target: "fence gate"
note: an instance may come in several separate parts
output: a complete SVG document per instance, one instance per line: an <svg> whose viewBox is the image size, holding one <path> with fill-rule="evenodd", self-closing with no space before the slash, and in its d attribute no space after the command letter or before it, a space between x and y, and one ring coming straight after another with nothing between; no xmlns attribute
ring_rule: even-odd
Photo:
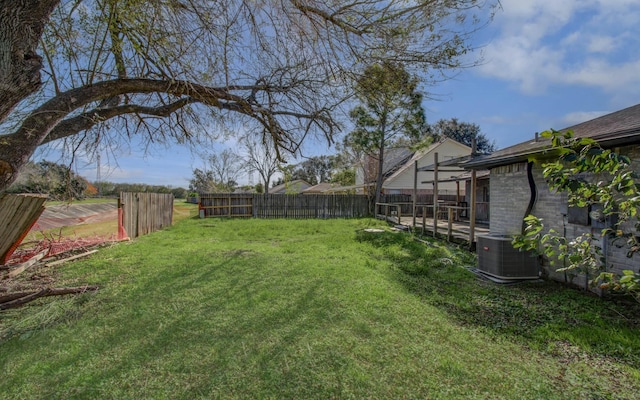
<svg viewBox="0 0 640 400"><path fill-rule="evenodd" d="M121 192L118 202L119 216L119 236L121 236L123 229L126 236L133 238L143 235L171 226L173 213L173 194L147 193L139 193Z"/></svg>

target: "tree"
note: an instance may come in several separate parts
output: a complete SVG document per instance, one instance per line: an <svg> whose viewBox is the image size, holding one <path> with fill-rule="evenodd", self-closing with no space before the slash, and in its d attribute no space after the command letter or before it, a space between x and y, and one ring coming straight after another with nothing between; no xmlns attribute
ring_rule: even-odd
<svg viewBox="0 0 640 400"><path fill-rule="evenodd" d="M311 157L300 163L294 166L291 178L293 180L299 179L304 180L312 185L316 185L323 182L328 182L330 178L332 168L331 164L331 160L329 156L324 155L322 156L317 156Z"/></svg>
<svg viewBox="0 0 640 400"><path fill-rule="evenodd" d="M119 196L120 192L138 192L161 193L172 193L177 198L182 198L186 197L186 189L182 188L172 188L171 186L157 185L151 185L143 183L117 183L106 181L96 181L93 185L101 187L101 196L114 197Z"/></svg>
<svg viewBox="0 0 640 400"><path fill-rule="evenodd" d="M601 231L599 239L590 233L585 233L570 241L563 235L553 230L545 231L543 221L532 215L526 217L525 234L514 238L514 246L538 252L548 257L551 263L566 262L566 266L557 271L576 270L588 271L591 276L597 276L592 283L600 283L601 287L631 293L640 301L640 273L625 269L622 276L617 276L611 272L602 251L602 241L611 241L615 246L627 248L627 257L632 258L640 253L640 182L629 158L600 147L597 142L589 138L573 138L573 132L548 131L541 133L542 137L552 138L552 151L559 153L559 158L543 163L543 174L551 189L568 193L568 202L570 206L583 207L599 204L602 211L601 219L608 222L608 226Z"/></svg>
<svg viewBox="0 0 640 400"><path fill-rule="evenodd" d="M50 199L59 201L82 200L85 196L85 191L88 187L88 182L83 178L75 174L67 166L44 160L37 163L29 162L25 167L14 184L8 188L7 192L18 193L32 193L45 194L49 195Z"/></svg>
<svg viewBox="0 0 640 400"><path fill-rule="evenodd" d="M231 150L225 149L219 154L213 154L209 156L208 161L217 187L219 191L232 192L237 185L237 178L244 169L242 162L242 158Z"/></svg>
<svg viewBox="0 0 640 400"><path fill-rule="evenodd" d="M369 66L365 69L356 84L356 95L361 104L356 107L349 113L356 127L349 135L349 140L353 146L360 149L366 154L377 161L376 174L375 201L379 203L383 180L383 170L385 151L396 139L403 138L416 139L422 135L426 122L422 105L422 96L417 90L418 80L406 71L402 64L386 61Z"/></svg>
<svg viewBox="0 0 640 400"><path fill-rule="evenodd" d="M213 175L212 171L204 171L197 168L193 170L193 178L189 182L189 191L193 192L202 193L212 193L217 192L217 187Z"/></svg>
<svg viewBox="0 0 640 400"><path fill-rule="evenodd" d="M0 130L0 191L7 189L38 146L55 141L66 141L72 151L96 151L100 147L138 137L144 142L191 143L208 138L205 127L212 123L231 124L235 120L263 128L271 137L278 159L285 152L297 153L305 136L318 135L331 140L338 125L332 112L349 95L352 72L383 58L412 63L437 78L445 75L438 73L467 66L470 36L493 16L483 0L441 0L410 2L399 0L366 0L355 2L300 0L252 2L242 0L218 1L162 0L17 0L0 2Z"/></svg>
<svg viewBox="0 0 640 400"><path fill-rule="evenodd" d="M266 133L263 137L263 142L260 144L256 141L254 137L249 136L244 138L242 143L245 151L246 151L245 162L247 171L257 171L261 178L263 186L264 193L268 194L272 177L277 173L279 166L279 161L276 154L268 140Z"/></svg>
<svg viewBox="0 0 640 400"><path fill-rule="evenodd" d="M341 186L350 186L355 185L356 177L355 171L354 167L349 169L345 169L335 172L332 176L330 182L338 184Z"/></svg>
<svg viewBox="0 0 640 400"><path fill-rule="evenodd" d="M358 168L362 168L363 176L370 176L364 172L366 168L365 153L359 147L354 146L349 135L346 135L341 142L336 143L337 153L332 156L332 164L333 172L331 182L338 183L342 186L348 186L355 185L357 172ZM352 174L353 179L349 178Z"/></svg>
<svg viewBox="0 0 640 400"><path fill-rule="evenodd" d="M428 131L433 140L439 140L444 137L448 137L461 143L471 147L473 139L476 138L476 148L477 152L487 154L495 151L495 144L488 139L485 134L481 133L481 129L477 124L465 122L459 122L457 118L453 118L449 120L442 119L431 125L430 126Z"/></svg>

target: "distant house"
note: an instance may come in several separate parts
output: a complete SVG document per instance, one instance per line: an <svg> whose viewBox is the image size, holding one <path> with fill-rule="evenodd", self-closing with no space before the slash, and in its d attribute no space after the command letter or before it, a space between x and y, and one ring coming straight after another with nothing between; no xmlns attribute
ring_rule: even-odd
<svg viewBox="0 0 640 400"><path fill-rule="evenodd" d="M325 182L324 182L313 186L311 186L307 188L302 191L302 194L324 194L330 191L334 188L338 186L331 183Z"/></svg>
<svg viewBox="0 0 640 400"><path fill-rule="evenodd" d="M311 184L303 180L292 180L294 181L287 182L273 187L269 189L269 194L300 194L306 189L312 186Z"/></svg>
<svg viewBox="0 0 640 400"><path fill-rule="evenodd" d="M413 194L416 161L418 168L434 164L435 160L435 154L438 153L438 161L444 161L461 157L471 154L471 148L450 138L446 138L434 143L424 149L413 151L407 148L389 149L385 154L383 169L383 182L382 189L384 194ZM377 160L372 157L368 157L364 164L356 170L356 184L368 190L375 186L377 174ZM422 182L433 181L433 171L420 172L417 186L418 194L433 194L433 184ZM456 183L452 181L437 185L439 193L456 194L458 188ZM451 176L465 172L463 168L454 168L447 173Z"/></svg>
<svg viewBox="0 0 640 400"><path fill-rule="evenodd" d="M607 259L607 265L612 266L614 272L619 272L624 269L632 269L638 271L640 267L640 254L636 254L631 258L626 258L626 249L621 249L611 244L608 239L599 237L601 229L600 222L591 220L588 210L569 207L566 193L557 193L550 190L543 176L541 165L528 161L532 155L545 158L545 151L551 147L550 140L541 138L536 134L531 140L497 151L489 155L479 156L463 164L466 169L490 169L490 234L496 236L510 236L521 233L523 229L523 218L527 215L532 214L542 219L546 229L553 229L557 232L563 232L569 240L585 232L591 233L602 241L602 247ZM611 148L630 158L636 171L640 174L640 104L566 128L562 131L573 130L575 137L586 137L594 139L604 148ZM557 266L549 266L547 260L542 260L543 274L552 279L569 282L585 287L589 277L582 275L574 276L556 272Z"/></svg>

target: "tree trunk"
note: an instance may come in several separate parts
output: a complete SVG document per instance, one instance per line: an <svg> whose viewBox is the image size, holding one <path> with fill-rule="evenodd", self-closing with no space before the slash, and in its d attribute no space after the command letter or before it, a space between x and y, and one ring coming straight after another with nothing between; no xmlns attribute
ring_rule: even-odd
<svg viewBox="0 0 640 400"><path fill-rule="evenodd" d="M378 166L376 183L375 198L375 203L379 203L381 198L381 194L383 182L383 178L384 156L385 145L386 139L387 114L385 111L380 117L380 138L378 150Z"/></svg>
<svg viewBox="0 0 640 400"><path fill-rule="evenodd" d="M42 58L35 52L40 40L45 26L53 9L58 5L59 0L0 0L0 122L4 121L18 103L39 89L42 84L40 73L42 66Z"/></svg>
<svg viewBox="0 0 640 400"><path fill-rule="evenodd" d="M53 9L59 4L59 0L0 0L0 123L4 121L15 107L23 100L38 90L42 84L40 73L42 66L42 58L35 52L40 40L45 26ZM6 184L9 180L4 177L16 175L15 167L6 160L0 159L0 191L5 188ZM14 148L14 143L2 139L3 153L5 148L12 152L22 150Z"/></svg>
<svg viewBox="0 0 640 400"><path fill-rule="evenodd" d="M375 203L379 203L381 199L381 194L383 182L384 150L384 144L382 143L379 148L378 155L377 177L376 178L375 199Z"/></svg>

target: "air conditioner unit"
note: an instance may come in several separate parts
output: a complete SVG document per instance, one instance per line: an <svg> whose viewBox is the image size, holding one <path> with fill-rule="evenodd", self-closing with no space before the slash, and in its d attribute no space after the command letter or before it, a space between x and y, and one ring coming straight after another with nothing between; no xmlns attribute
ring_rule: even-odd
<svg viewBox="0 0 640 400"><path fill-rule="evenodd" d="M489 235L482 235L477 237L478 270L486 274L502 279L535 279L539 278L539 266L537 257L530 252L514 249L511 243L512 237Z"/></svg>

